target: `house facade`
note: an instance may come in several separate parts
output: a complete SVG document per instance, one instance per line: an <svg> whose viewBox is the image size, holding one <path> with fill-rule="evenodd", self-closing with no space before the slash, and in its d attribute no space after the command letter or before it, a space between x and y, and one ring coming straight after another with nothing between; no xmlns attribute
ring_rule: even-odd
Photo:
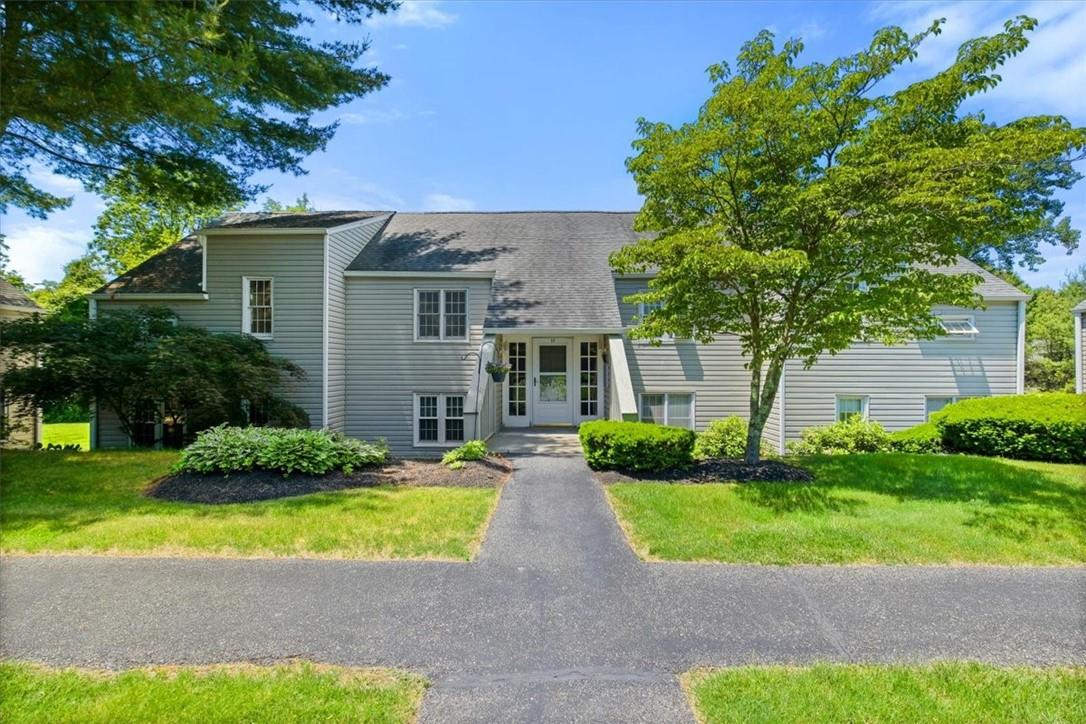
<svg viewBox="0 0 1086 724"><path fill-rule="evenodd" d="M1086 324L1083 319L1086 315L1086 299L1072 309L1074 326L1075 364L1075 393L1083 393L1086 389Z"/></svg>
<svg viewBox="0 0 1086 724"><path fill-rule="evenodd" d="M637 240L632 213L579 212L439 213L321 212L309 214L232 214L139 266L92 294L92 315L131 305L166 304L183 323L262 338L271 352L291 359L306 371L305 379L288 389L287 396L306 410L314 427L328 427L359 438L387 438L395 455L427 457L471 438L488 438L501 429L544 425L571 426L596 418L637 419L702 429L714 418L747 414L748 376L737 340L723 335L710 344L665 339L659 346L629 339L628 330L644 312L623 299L648 285L648 276L615 276L607 262L611 252ZM891 347L866 343L821 360L811 369L789 363L764 436L781 451L805 429L857 413L880 421L892 430L913 426L955 399L1023 391L1025 294L963 259L946 273L979 273L986 309L937 308L948 333L940 338ZM91 445L108 447L129 445L110 410L97 409ZM512 369L497 383L484 368L498 358Z"/></svg>
<svg viewBox="0 0 1086 724"><path fill-rule="evenodd" d="M0 446L18 448L32 447L41 441L41 416L38 410L4 400L0 389ZM0 278L0 323L24 318L41 311L40 307L24 293L5 279ZM11 366L19 363L0 350L0 377ZM4 341L0 337L0 346Z"/></svg>

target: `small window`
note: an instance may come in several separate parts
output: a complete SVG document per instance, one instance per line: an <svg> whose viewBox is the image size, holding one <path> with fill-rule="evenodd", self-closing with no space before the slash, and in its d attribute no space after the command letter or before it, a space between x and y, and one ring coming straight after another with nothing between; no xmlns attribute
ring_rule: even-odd
<svg viewBox="0 0 1086 724"><path fill-rule="evenodd" d="M663 308L665 303L659 300L654 302L640 302L638 308L638 321L643 320L652 312ZM666 342L674 342L674 335L666 333L659 336L659 340ZM647 342L649 340L642 340Z"/></svg>
<svg viewBox="0 0 1086 724"><path fill-rule="evenodd" d="M836 417L837 421L841 422L857 416L863 418L867 418L867 398L860 396L838 396L836 402Z"/></svg>
<svg viewBox="0 0 1086 724"><path fill-rule="evenodd" d="M598 415L599 380L598 365L598 342L581 342L579 346L579 359L580 389L579 393L580 413L582 417L594 417Z"/></svg>
<svg viewBox="0 0 1086 724"><path fill-rule="evenodd" d="M938 412L949 405L966 399L970 399L974 396L927 396L925 399L925 420L928 420L932 414Z"/></svg>
<svg viewBox="0 0 1086 724"><path fill-rule="evenodd" d="M694 396L690 393L648 393L641 395L641 421L646 422L693 429L694 425Z"/></svg>
<svg viewBox="0 0 1086 724"><path fill-rule="evenodd" d="M264 278L244 277L243 282L243 332L262 339L271 339L273 335L273 278Z"/></svg>
<svg viewBox="0 0 1086 724"><path fill-rule="evenodd" d="M416 322L415 339L422 341L466 340L468 336L467 290L416 290L415 306L416 310Z"/></svg>
<svg viewBox="0 0 1086 724"><path fill-rule="evenodd" d="M970 316L939 317L939 322L946 335L958 338L962 338L971 339L980 333L974 324L974 318Z"/></svg>
<svg viewBox="0 0 1086 724"><path fill-rule="evenodd" d="M509 342L507 348L507 357L510 368L507 378L507 415L514 417L522 417L527 415L527 342Z"/></svg>
<svg viewBox="0 0 1086 724"><path fill-rule="evenodd" d="M465 441L466 437L464 409L464 396L460 394L424 393L415 395L415 444L421 446L434 445L441 446L448 445L455 446Z"/></svg>

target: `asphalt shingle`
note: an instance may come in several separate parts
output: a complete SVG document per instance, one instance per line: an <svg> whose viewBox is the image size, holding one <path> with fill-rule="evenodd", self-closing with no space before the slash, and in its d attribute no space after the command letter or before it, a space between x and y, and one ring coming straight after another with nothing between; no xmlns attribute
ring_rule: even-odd
<svg viewBox="0 0 1086 724"><path fill-rule="evenodd" d="M24 308L31 312L41 308L21 290L2 277L0 277L0 306Z"/></svg>

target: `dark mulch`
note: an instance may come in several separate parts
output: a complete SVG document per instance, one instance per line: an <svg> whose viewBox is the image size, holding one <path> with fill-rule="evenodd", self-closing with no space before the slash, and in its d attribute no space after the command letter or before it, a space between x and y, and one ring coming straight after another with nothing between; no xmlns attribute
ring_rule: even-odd
<svg viewBox="0 0 1086 724"><path fill-rule="evenodd" d="M687 468L659 472L639 471L599 471L596 476L605 484L647 481L667 482L677 484L697 484L727 482L809 482L814 480L814 475L808 470L775 460L764 460L752 466L740 460L712 459L695 462L693 466Z"/></svg>
<svg viewBox="0 0 1086 724"><path fill-rule="evenodd" d="M505 483L512 471L512 464L504 457L493 455L482 460L466 462L463 468L454 471L434 460L395 460L380 467L359 470L348 476L339 471L322 476L295 474L289 476L267 471L253 471L228 475L184 473L164 477L144 492L150 497L175 501L214 504L249 502L340 490L387 485L430 487L496 487Z"/></svg>

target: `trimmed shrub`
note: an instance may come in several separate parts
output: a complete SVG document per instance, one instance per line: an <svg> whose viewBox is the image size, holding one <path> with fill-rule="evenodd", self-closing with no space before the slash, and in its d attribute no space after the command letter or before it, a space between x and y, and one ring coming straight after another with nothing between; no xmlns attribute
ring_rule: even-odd
<svg viewBox="0 0 1086 724"><path fill-rule="evenodd" d="M693 453L694 459L742 459L745 453L748 430L748 422L737 415L725 418L713 420L704 431L697 435ZM761 457L773 455L772 449L763 439L760 449Z"/></svg>
<svg viewBox="0 0 1086 724"><path fill-rule="evenodd" d="M828 426L805 428L800 441L788 444L790 452L799 455L865 453L883 452L890 449L890 435L880 423L855 416Z"/></svg>
<svg viewBox="0 0 1086 724"><path fill-rule="evenodd" d="M928 453L940 453L944 451L940 433L934 423L929 421L905 430L899 431L891 434L889 440L889 450L896 452L921 454Z"/></svg>
<svg viewBox="0 0 1086 724"><path fill-rule="evenodd" d="M968 399L948 406L932 417L946 448L957 452L1031 460L1068 463L1086 463L1086 396L1067 393L1037 393L1033 394Z"/></svg>
<svg viewBox="0 0 1086 724"><path fill-rule="evenodd" d="M696 433L687 429L640 422L630 422L606 420L597 420L584 423L580 426L579 435L588 465L595 469L622 469L640 471L658 471L686 467L692 463Z"/></svg>
<svg viewBox="0 0 1086 724"><path fill-rule="evenodd" d="M463 467L463 462L484 459L488 453L487 447L484 441L480 440L471 440L456 448L445 453L442 458L442 463L452 467L457 464L455 468Z"/></svg>
<svg viewBox="0 0 1086 724"><path fill-rule="evenodd" d="M181 458L176 467L177 471L203 473L223 473L242 472L257 469L278 471L287 475L296 472L322 476L338 468L348 475L358 467L386 462L389 450L384 442L370 443L346 437L335 431L255 427L234 427L222 425L200 432L196 440L181 452Z"/></svg>

